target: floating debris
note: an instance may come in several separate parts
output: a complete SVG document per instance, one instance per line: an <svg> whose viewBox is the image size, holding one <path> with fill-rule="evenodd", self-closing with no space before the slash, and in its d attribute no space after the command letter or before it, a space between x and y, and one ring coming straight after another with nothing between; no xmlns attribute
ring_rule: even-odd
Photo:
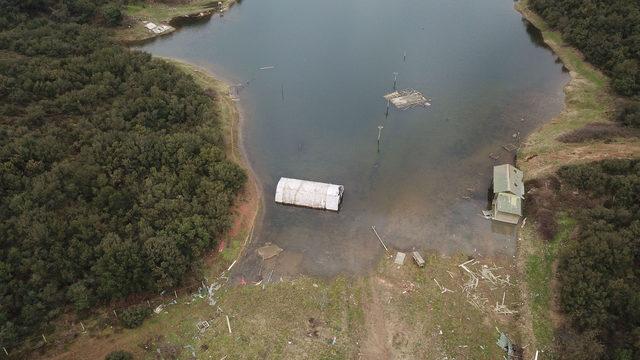
<svg viewBox="0 0 640 360"><path fill-rule="evenodd" d="M257 249L257 252L260 257L264 260L266 260L272 258L276 256L283 251L283 249L273 244L267 243L266 245Z"/></svg>
<svg viewBox="0 0 640 360"><path fill-rule="evenodd" d="M426 107L431 105L424 96L423 94L416 90L412 89L405 89L403 90L395 91L391 93L384 95L384 98L392 103L397 109L404 110L410 108L419 106Z"/></svg>

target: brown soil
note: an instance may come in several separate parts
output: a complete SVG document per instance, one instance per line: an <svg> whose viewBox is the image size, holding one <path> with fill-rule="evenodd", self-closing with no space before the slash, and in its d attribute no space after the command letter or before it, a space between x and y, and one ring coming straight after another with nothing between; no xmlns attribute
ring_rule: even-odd
<svg viewBox="0 0 640 360"><path fill-rule="evenodd" d="M361 352L365 359L390 359L391 351L389 345L388 325L385 319L385 313L381 297L386 292L384 288L393 287L390 284L380 277L375 276L368 279L368 288L370 298L363 301L365 310L365 324L367 337L363 343Z"/></svg>
<svg viewBox="0 0 640 360"><path fill-rule="evenodd" d="M530 292L526 281L523 280L518 282L518 289L520 292L520 296L522 303L518 310L520 314L520 318L518 330L523 341L523 355L525 359L532 358L533 354L532 351L533 347L526 345L535 344L535 335L533 329L533 317L531 311L531 300L529 297ZM532 243L529 241L523 241L519 238L516 255L516 266L519 279L526 279L526 260L532 252Z"/></svg>

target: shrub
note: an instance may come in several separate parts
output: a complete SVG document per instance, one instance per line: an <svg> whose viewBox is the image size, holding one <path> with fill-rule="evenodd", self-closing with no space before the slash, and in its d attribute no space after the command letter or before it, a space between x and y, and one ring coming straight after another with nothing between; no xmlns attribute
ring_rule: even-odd
<svg viewBox="0 0 640 360"><path fill-rule="evenodd" d="M568 188L563 193L573 192L571 188L579 188L581 197L598 202L591 206L576 206L579 226L575 236L559 251L558 278L560 282L559 304L571 322L572 329L559 338L558 349L562 359L598 359L603 358L620 360L640 358L640 271L637 265L640 261L640 160L616 159L594 163L562 167L557 173Z"/></svg>
<svg viewBox="0 0 640 360"><path fill-rule="evenodd" d="M133 355L129 352L121 350L117 350L110 353L105 357L105 360L131 360L133 359Z"/></svg>
<svg viewBox="0 0 640 360"><path fill-rule="evenodd" d="M557 232L558 226L554 214L551 210L545 209L539 209L536 215L536 219L539 233L542 235L545 240L550 240L554 238Z"/></svg>
<svg viewBox="0 0 640 360"><path fill-rule="evenodd" d="M627 126L633 127L640 128L640 101L636 100L628 103L623 106L618 116L618 120L622 123Z"/></svg>
<svg viewBox="0 0 640 360"><path fill-rule="evenodd" d="M571 360L575 359L590 360L596 360L600 359L604 352L604 348L597 338L597 334L592 331L581 333L577 333L574 329L568 328L561 328L557 333L556 353L560 360Z"/></svg>
<svg viewBox="0 0 640 360"><path fill-rule="evenodd" d="M123 326L127 328L135 328L140 326L143 322L151 313L151 309L142 305L137 305L128 308L122 311L119 318Z"/></svg>
<svg viewBox="0 0 640 360"><path fill-rule="evenodd" d="M119 26L123 18L122 12L118 6L114 4L107 4L101 9L101 13L105 23L108 26Z"/></svg>
<svg viewBox="0 0 640 360"><path fill-rule="evenodd" d="M635 129L631 129L614 124L596 123L588 124L582 128L566 133L558 137L557 140L564 143L579 143L594 140L609 140L615 138L627 137L640 135ZM625 125L629 125L622 121ZM638 125L640 126L640 121Z"/></svg>

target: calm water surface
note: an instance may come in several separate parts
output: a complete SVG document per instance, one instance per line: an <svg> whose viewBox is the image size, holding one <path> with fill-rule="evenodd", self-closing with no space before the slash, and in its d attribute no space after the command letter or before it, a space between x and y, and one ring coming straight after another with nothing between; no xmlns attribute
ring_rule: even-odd
<svg viewBox="0 0 640 360"><path fill-rule="evenodd" d="M153 54L183 59L214 71L230 82L246 84L239 95L246 117L243 127L244 145L264 190L265 206L262 220L254 236L254 248L270 241L286 250L275 260L278 273L326 275L363 273L374 266L383 252L370 227L374 224L389 246L403 250L418 249L449 253L461 252L497 258L512 257L516 242L479 215L487 204L487 189L491 181L492 153L500 156L500 162L511 162L514 156L501 149L502 144L515 143L514 134L525 135L560 111L564 101L562 89L568 78L553 54L539 44L537 34L526 26L510 0L340 0L311 1L289 0L244 0L221 18L192 25L140 48ZM273 204L275 186L281 175L345 185L345 198L339 214ZM386 101L381 97L393 89L394 72L398 73L398 88L416 88L433 100L431 108L386 112ZM251 250L237 271L254 277L260 266ZM384 126L379 151L376 140L379 125ZM258 70L269 65L274 69Z"/></svg>

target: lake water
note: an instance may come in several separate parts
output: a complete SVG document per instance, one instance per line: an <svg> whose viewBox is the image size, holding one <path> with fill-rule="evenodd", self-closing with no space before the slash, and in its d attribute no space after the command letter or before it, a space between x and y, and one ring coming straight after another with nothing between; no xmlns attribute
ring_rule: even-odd
<svg viewBox="0 0 640 360"><path fill-rule="evenodd" d="M562 89L569 78L550 51L540 44L539 35L523 21L510 0L341 0L311 1L289 0L244 0L222 16L190 26L140 47L149 53L183 59L214 71L231 83L247 85L238 94L246 118L243 127L244 145L264 191L264 210L249 253L236 271L254 278L261 267L253 249L269 241L286 250L274 260L277 274L306 274L331 276L339 273L360 274L373 268L384 251L370 228L373 224L389 246L401 250L417 249L449 254L458 252L505 259L515 254L515 239L480 215L486 206L493 162L489 154L500 155L498 162L512 162L514 156L501 148L523 136L561 111L564 99ZM345 196L340 213L274 205L274 189L281 176L341 184L345 186ZM393 90L394 73L397 73L397 88L415 88L433 100L431 107L401 111L391 108L387 116L383 95ZM379 150L377 142L378 126L383 126Z"/></svg>

